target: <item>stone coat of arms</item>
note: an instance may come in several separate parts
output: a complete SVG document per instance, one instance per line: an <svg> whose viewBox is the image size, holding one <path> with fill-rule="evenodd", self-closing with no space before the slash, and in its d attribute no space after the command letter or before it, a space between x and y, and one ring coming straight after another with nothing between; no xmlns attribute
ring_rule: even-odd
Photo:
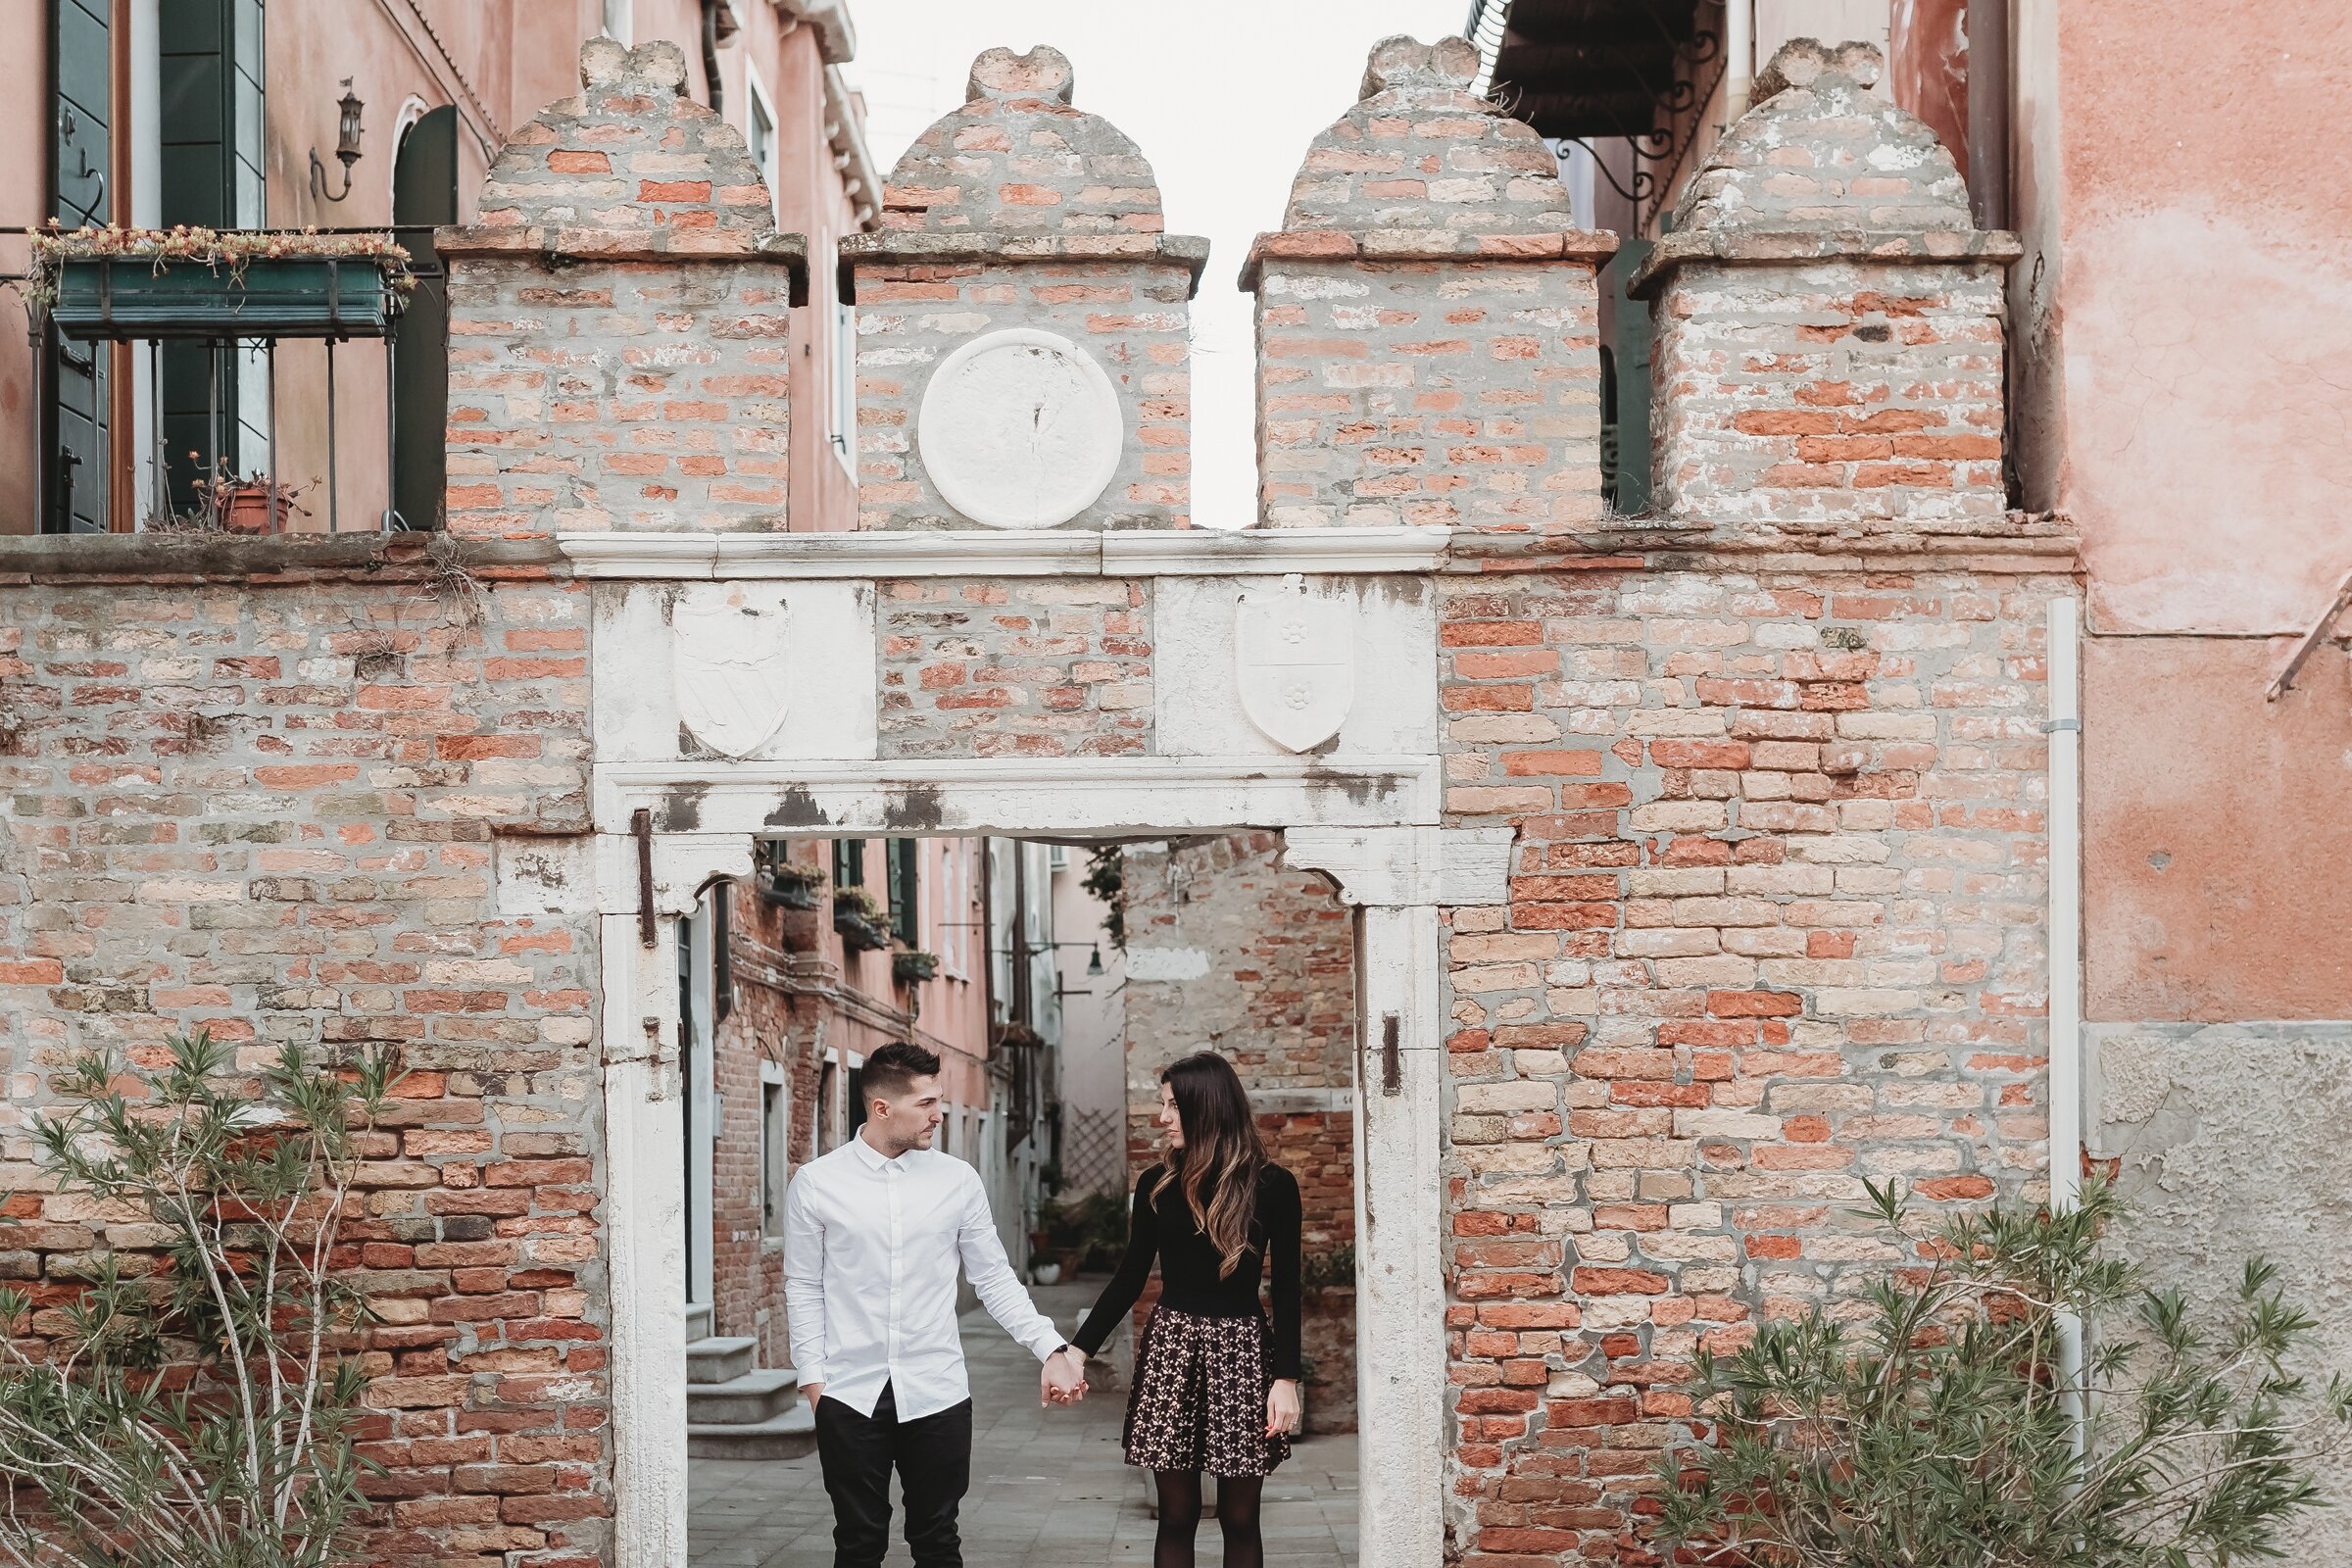
<svg viewBox="0 0 2352 1568"><path fill-rule="evenodd" d="M1290 752L1302 753L1337 735L1351 707L1355 691L1354 608L1351 600L1308 595L1299 576L1292 575L1275 591L1244 591L1238 602L1236 621L1237 674L1243 710L1259 730Z"/></svg>
<svg viewBox="0 0 2352 1568"><path fill-rule="evenodd" d="M704 583L685 586L671 607L673 691L680 719L696 740L710 751L733 758L749 757L776 733L785 718L789 692L786 659L788 609L781 590L741 583Z"/></svg>

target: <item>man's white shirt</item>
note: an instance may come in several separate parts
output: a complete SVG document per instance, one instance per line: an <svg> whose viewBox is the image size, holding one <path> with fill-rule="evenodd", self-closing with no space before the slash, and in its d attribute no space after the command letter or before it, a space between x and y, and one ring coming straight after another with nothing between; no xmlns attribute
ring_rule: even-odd
<svg viewBox="0 0 2352 1568"><path fill-rule="evenodd" d="M839 1148L802 1167L787 1191L783 1260L792 1355L800 1384L824 1384L822 1396L870 1416L885 1385L894 1389L897 1419L905 1422L950 1408L970 1396L956 1312L958 1263L993 1318L1043 1362L1064 1339L1035 1306L1007 1261L978 1173L963 1160L933 1151L914 1150L891 1159L855 1135Z"/></svg>

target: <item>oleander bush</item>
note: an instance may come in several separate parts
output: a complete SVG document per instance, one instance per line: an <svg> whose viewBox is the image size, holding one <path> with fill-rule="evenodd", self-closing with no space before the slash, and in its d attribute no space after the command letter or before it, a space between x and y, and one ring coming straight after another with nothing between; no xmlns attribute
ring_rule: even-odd
<svg viewBox="0 0 2352 1568"><path fill-rule="evenodd" d="M168 1064L137 1074L99 1054L84 1054L58 1087L63 1102L30 1119L37 1162L58 1191L100 1218L102 1243L62 1269L55 1254L38 1298L20 1288L0 1292L0 1558L24 1568L318 1568L351 1560L368 1464L355 1449L368 1379L358 1354L369 1309L335 1252L351 1205L363 1136L376 1123L396 1076L387 1054L331 1065L291 1045L259 1069L240 1072L233 1048L201 1031L170 1040Z"/></svg>
<svg viewBox="0 0 2352 1568"><path fill-rule="evenodd" d="M2227 1309L2202 1322L2177 1291L2153 1291L2101 1238L2118 1209L2113 1191L2093 1183L2071 1209L2009 1204L1912 1235L1898 1193L1872 1184L1867 1218L1918 1252L1919 1260L1873 1283L1858 1321L1821 1312L1766 1324L1734 1355L1699 1358L1695 1407L1713 1442L1667 1456L1655 1543L1680 1562L1763 1568L2209 1568L2281 1555L2283 1529L2322 1502L2315 1478L2339 1463L2352 1436L2352 1390L2341 1374L2317 1383L2302 1369L2316 1320L2283 1298L2271 1264L2248 1261Z"/></svg>

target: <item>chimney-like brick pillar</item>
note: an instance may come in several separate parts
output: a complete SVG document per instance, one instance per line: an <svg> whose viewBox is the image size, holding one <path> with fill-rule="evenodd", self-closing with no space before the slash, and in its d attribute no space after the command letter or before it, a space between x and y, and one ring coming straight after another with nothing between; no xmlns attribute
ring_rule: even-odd
<svg viewBox="0 0 2352 1568"><path fill-rule="evenodd" d="M1479 57L1458 37L1431 45L1394 36L1371 50L1359 102L1311 143L1278 231L1257 238L1241 280L1256 296L1261 524L1280 527L1439 525L1548 536L1591 524L1600 514L1596 265L1614 251L1615 236L1576 230L1552 156L1533 129L1470 91Z"/></svg>
<svg viewBox="0 0 2352 1568"><path fill-rule="evenodd" d="M1190 304L1207 252L1205 239L1166 235L1155 175L1136 145L1107 121L1072 107L1073 73L1060 51L1043 45L1022 56L992 48L974 60L966 103L932 125L902 158L885 186L883 229L842 242L841 286L858 311L859 527L866 529L969 529L979 520L964 513L927 466L919 423L932 378L956 352L1005 330L1027 329L1065 342L1101 369L1115 397L1120 442L1115 467L1092 502L1047 525L1076 528L1164 528L1190 526Z"/></svg>
<svg viewBox="0 0 2352 1568"><path fill-rule="evenodd" d="M805 242L773 231L771 198L738 129L684 95L685 60L675 44L655 41L632 50L599 37L581 48L582 94L551 105L515 132L489 172L475 225L439 231L434 245L449 267L448 528L457 533L510 538L590 530L783 530L788 479L788 312L806 289Z"/></svg>
<svg viewBox="0 0 2352 1568"><path fill-rule="evenodd" d="M1803 533L1972 528L2003 516L2002 268L2020 252L2013 235L1973 230L1966 192L1951 157L1925 123L1871 92L1882 64L1875 47L1798 39L1784 46L1757 79L1758 105L1727 132L1686 193L1671 228L1634 280L1634 292L1654 299L1655 489L1659 510L1681 519Z"/></svg>

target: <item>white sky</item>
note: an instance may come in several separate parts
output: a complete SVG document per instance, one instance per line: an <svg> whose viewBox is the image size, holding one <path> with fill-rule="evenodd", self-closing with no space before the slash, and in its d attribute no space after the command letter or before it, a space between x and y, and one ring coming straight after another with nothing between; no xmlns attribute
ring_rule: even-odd
<svg viewBox="0 0 2352 1568"><path fill-rule="evenodd" d="M885 172L932 121L961 105L971 60L986 47L1054 44L1074 63L1074 106L1110 119L1137 143L1156 172L1170 232L1207 235L1212 250L1194 308L1193 375L1194 447L1193 513L1197 525L1239 527L1254 519L1253 392L1250 300L1234 284L1252 236L1279 224L1291 181L1310 138L1354 102L1370 44L1395 32L1431 40L1461 30L1469 0L852 0L858 52L844 74L865 95L871 152Z"/></svg>

